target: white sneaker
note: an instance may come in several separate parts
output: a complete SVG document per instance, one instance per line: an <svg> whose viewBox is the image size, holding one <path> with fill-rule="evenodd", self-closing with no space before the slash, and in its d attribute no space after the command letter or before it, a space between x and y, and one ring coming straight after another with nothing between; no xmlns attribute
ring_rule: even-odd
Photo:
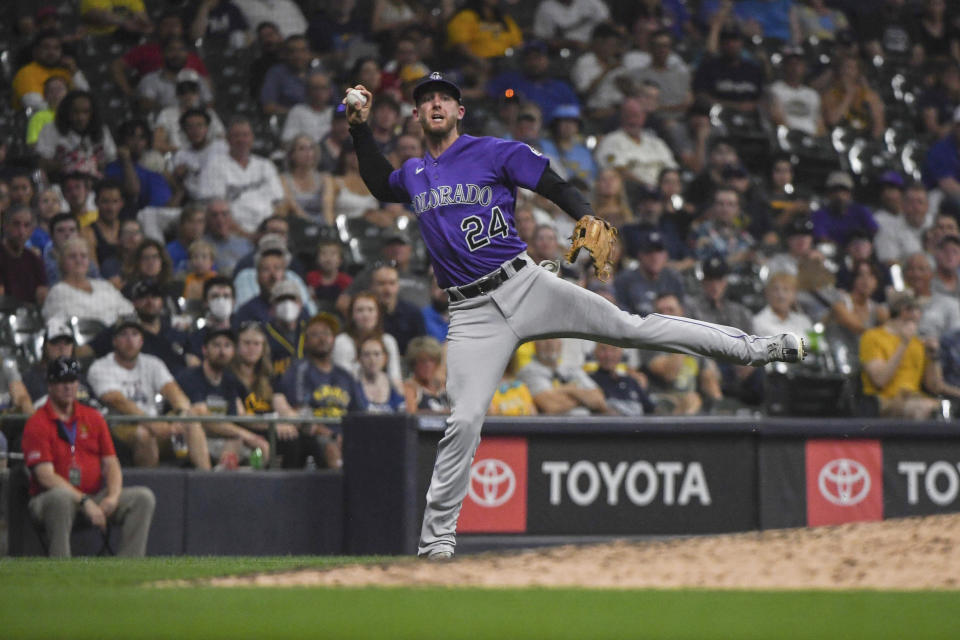
<svg viewBox="0 0 960 640"><path fill-rule="evenodd" d="M804 340L800 337L793 333L784 333L779 336L768 345L769 362L774 362L779 361L789 363L795 363L804 360L807 354L807 348Z"/></svg>

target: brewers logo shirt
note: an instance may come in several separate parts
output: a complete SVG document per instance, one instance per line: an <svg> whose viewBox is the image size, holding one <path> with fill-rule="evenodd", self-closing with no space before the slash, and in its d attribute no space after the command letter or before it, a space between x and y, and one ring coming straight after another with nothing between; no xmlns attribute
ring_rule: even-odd
<svg viewBox="0 0 960 640"><path fill-rule="evenodd" d="M156 397L167 383L174 380L163 361L152 355L141 353L137 356L136 365L131 369L127 369L117 364L113 352L92 363L88 373L88 380L98 398L111 391L120 391L127 398L136 404L147 416L158 416L159 409Z"/></svg>
<svg viewBox="0 0 960 640"><path fill-rule="evenodd" d="M523 143L495 138L462 135L436 159L427 152L423 157L410 159L390 175L390 184L397 195L409 199L418 218L421 233L432 261L439 286L444 288L466 284L488 274L526 249L515 228L514 213L517 187L534 190L549 162L544 156Z"/></svg>

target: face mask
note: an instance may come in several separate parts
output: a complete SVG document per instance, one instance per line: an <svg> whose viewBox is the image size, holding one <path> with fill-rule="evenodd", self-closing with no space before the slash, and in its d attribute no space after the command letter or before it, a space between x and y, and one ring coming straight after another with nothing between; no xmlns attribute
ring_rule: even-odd
<svg viewBox="0 0 960 640"><path fill-rule="evenodd" d="M293 322L300 316L300 306L297 302L290 300L286 300L279 303L276 308L276 315L279 320L286 322Z"/></svg>
<svg viewBox="0 0 960 640"><path fill-rule="evenodd" d="M212 316L220 320L224 320L228 318L232 312L233 308L233 299L226 297L217 297L209 301L209 310Z"/></svg>

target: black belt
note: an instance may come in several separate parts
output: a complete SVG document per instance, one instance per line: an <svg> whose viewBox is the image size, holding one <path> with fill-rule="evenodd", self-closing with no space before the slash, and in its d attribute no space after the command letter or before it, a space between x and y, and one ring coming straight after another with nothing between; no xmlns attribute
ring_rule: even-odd
<svg viewBox="0 0 960 640"><path fill-rule="evenodd" d="M511 276L504 267L500 267L495 271L469 284L448 289L448 296L451 302L455 302L464 299L468 299L487 294L495 290ZM515 272L520 272L528 263L523 257L517 257L510 264L513 268ZM457 297L457 293L462 297Z"/></svg>

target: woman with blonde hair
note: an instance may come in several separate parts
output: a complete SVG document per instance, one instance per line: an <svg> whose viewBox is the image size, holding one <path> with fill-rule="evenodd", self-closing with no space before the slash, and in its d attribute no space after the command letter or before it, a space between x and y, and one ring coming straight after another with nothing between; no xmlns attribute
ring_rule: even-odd
<svg viewBox="0 0 960 640"><path fill-rule="evenodd" d="M443 360L443 348L435 338L428 336L420 336L410 341L407 348L406 359L411 374L404 383L407 413L450 413L450 405L442 379L440 370Z"/></svg>
<svg viewBox="0 0 960 640"><path fill-rule="evenodd" d="M63 278L50 289L42 308L42 314L45 319L61 316L72 316L95 319L107 325L113 324L119 316L132 313L134 309L130 301L123 297L109 281L98 278L89 278L87 274L90 263L90 247L86 240L79 236L75 236L66 241L59 259L59 265Z"/></svg>
<svg viewBox="0 0 960 640"><path fill-rule="evenodd" d="M285 195L285 201L289 212L318 224L329 226L334 226L333 202L325 196L332 187L332 179L329 174L318 171L316 167L319 159L319 147L307 134L299 134L288 143L286 149L286 171L280 176Z"/></svg>
<svg viewBox="0 0 960 640"><path fill-rule="evenodd" d="M856 133L867 134L878 139L885 131L885 122L884 105L877 92L872 89L863 73L860 60L852 55L839 59L833 81L822 94L821 98L824 121L828 127L839 126L847 126Z"/></svg>
<svg viewBox="0 0 960 640"><path fill-rule="evenodd" d="M609 221L611 225L618 227L633 221L634 217L627 195L623 179L617 171L611 168L599 170L596 178L592 203L595 215Z"/></svg>

